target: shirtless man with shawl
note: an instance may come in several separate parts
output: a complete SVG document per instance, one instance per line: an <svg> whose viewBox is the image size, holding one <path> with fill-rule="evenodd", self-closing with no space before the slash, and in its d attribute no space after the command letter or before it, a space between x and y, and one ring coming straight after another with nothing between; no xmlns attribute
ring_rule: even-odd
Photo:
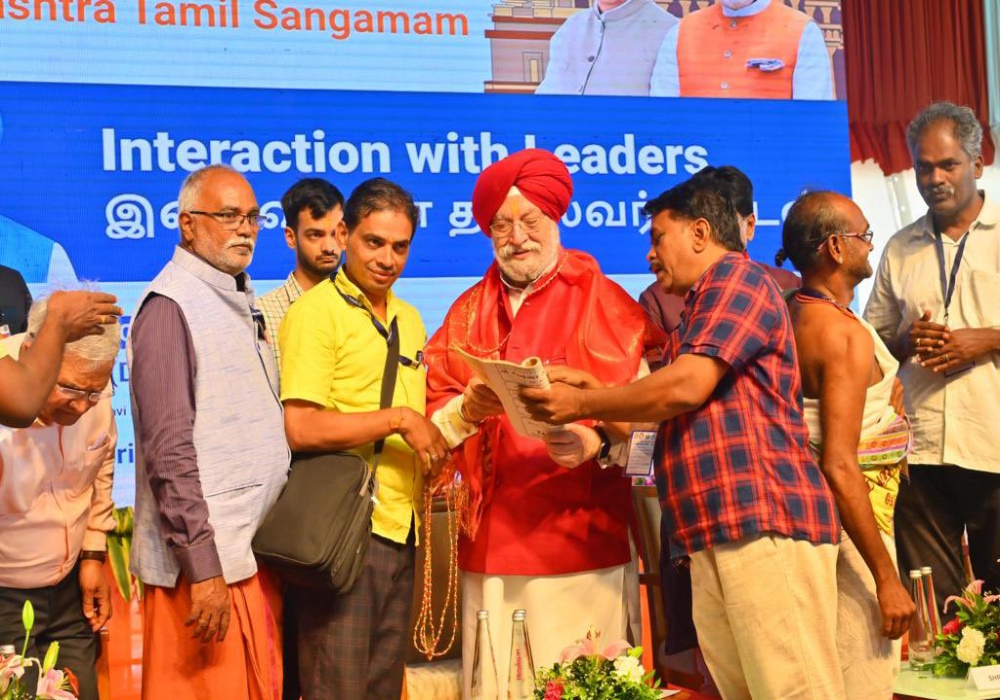
<svg viewBox="0 0 1000 700"><path fill-rule="evenodd" d="M809 443L834 494L844 529L837 561L838 612L837 643L846 694L851 700L880 700L891 698L900 663L899 639L907 627L915 607L900 580L895 561L893 514L902 468L912 438L900 401L892 401L898 363L872 327L848 308L858 284L873 274L868 258L872 249L870 228L860 208L848 198L832 192L815 192L802 195L790 209L783 228L783 248L777 261L786 256L803 275L803 285L789 303L803 386L804 416L809 432Z"/></svg>

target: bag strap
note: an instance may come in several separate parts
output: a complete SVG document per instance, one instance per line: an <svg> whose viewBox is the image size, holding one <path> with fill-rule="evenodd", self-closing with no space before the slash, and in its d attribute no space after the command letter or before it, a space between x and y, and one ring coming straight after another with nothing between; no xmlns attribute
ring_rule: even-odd
<svg viewBox="0 0 1000 700"><path fill-rule="evenodd" d="M390 408L392 404L398 368L400 361L400 343L397 323L397 319L393 318L387 330L384 325L374 314L370 309L365 306L358 300L343 292L336 284L336 276L339 272L339 268L329 276L334 287L345 301L351 306L362 310L366 312L375 328L387 343L387 355L382 378L380 402L380 409ZM374 443L373 466L373 473L377 469L381 454L384 448L385 438L381 438Z"/></svg>
<svg viewBox="0 0 1000 700"><path fill-rule="evenodd" d="M387 345L387 355L382 379L380 405L380 409L391 408L400 358L400 342L396 318L392 319L386 339ZM376 469L385 443L385 437L375 441L374 447L373 468ZM373 323L376 319L372 315Z"/></svg>

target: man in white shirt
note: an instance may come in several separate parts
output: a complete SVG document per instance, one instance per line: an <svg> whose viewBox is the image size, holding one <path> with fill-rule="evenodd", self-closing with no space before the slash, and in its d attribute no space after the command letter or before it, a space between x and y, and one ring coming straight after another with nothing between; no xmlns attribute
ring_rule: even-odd
<svg viewBox="0 0 1000 700"><path fill-rule="evenodd" d="M1000 207L975 186L983 171L982 128L971 109L944 102L928 106L908 125L907 138L915 166L918 189L929 208L928 213L894 235L885 248L865 315L901 362L900 378L905 387L906 409L913 423L915 444L910 457L910 481L902 485L895 515L900 568L905 570L927 565L933 568L939 610L945 597L958 592L965 584L961 537L967 531L974 577L984 579L986 590L1000 590L1000 443L996 438L1000 422L1000 235Z"/></svg>
<svg viewBox="0 0 1000 700"><path fill-rule="evenodd" d="M633 95L646 96L650 94L650 78L659 48L667 31L679 21L652 0L594 0L593 6L570 16L552 37L549 49L549 59L544 78L535 94L612 95Z"/></svg>
<svg viewBox="0 0 1000 700"><path fill-rule="evenodd" d="M0 640L22 646L24 637L20 614L25 600L31 600L36 613L27 656L43 658L52 642L60 643L58 668L67 667L78 677L81 700L98 700L95 669L97 644L94 634L111 615L110 588L104 572L106 533L115 527L111 494L117 434L110 399L112 392L110 377L120 345L120 328L117 322L102 327L102 333L67 343L57 380L36 422L22 429L0 427L0 566ZM47 311L47 299L36 301L29 314L27 332L2 341L10 355L30 356ZM33 677L26 686L34 689Z"/></svg>

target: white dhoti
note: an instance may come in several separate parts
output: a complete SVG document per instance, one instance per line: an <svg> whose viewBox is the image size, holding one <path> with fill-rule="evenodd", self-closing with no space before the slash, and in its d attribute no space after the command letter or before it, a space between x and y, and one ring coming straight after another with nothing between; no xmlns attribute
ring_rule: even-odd
<svg viewBox="0 0 1000 700"><path fill-rule="evenodd" d="M518 609L525 609L533 662L536 670L557 662L563 649L584 637L591 626L601 633L601 642L608 643L624 639L631 633L637 645L641 640L641 617L639 602L637 562L635 558L628 564L580 573L552 576L509 576L462 572L463 697L469 699L476 637L477 611L489 610L490 631L497 668L499 697L506 699L513 612Z"/></svg>
<svg viewBox="0 0 1000 700"><path fill-rule="evenodd" d="M847 698L854 700L885 700L892 697L894 683L900 670L901 642L884 637L881 633L882 622L874 578L853 542L845 532L842 536L837 564L838 609L837 614L837 645ZM884 544L894 564L896 560L895 545L892 537L880 531Z"/></svg>

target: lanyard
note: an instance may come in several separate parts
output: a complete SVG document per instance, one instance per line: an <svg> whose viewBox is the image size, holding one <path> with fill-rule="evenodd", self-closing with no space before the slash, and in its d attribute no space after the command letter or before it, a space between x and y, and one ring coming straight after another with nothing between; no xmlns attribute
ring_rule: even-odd
<svg viewBox="0 0 1000 700"><path fill-rule="evenodd" d="M341 296L350 306L360 309L368 314L371 321L376 330L386 341L387 345L391 345L398 331L397 326L397 319L393 318L387 330L384 325L369 308L357 299L345 293L336 285L335 278L339 271L335 271L331 276L334 287ZM417 351L415 359L400 355L399 362L405 366L414 369L419 369L423 361L423 351Z"/></svg>
<svg viewBox="0 0 1000 700"><path fill-rule="evenodd" d="M375 314L360 301L342 291L336 284L336 276L339 270L331 274L331 280L336 290L344 300L352 307L360 309L368 315L373 325L377 331L385 340L387 344L391 344L398 328L394 317L388 330L381 321L377 318Z"/></svg>
<svg viewBox="0 0 1000 700"><path fill-rule="evenodd" d="M941 232L935 231L936 249L939 265L940 278L944 303L944 319L947 324L949 317L949 310L956 284L957 276L963 256L969 233L967 232L961 237L949 276L946 270L945 255Z"/></svg>

